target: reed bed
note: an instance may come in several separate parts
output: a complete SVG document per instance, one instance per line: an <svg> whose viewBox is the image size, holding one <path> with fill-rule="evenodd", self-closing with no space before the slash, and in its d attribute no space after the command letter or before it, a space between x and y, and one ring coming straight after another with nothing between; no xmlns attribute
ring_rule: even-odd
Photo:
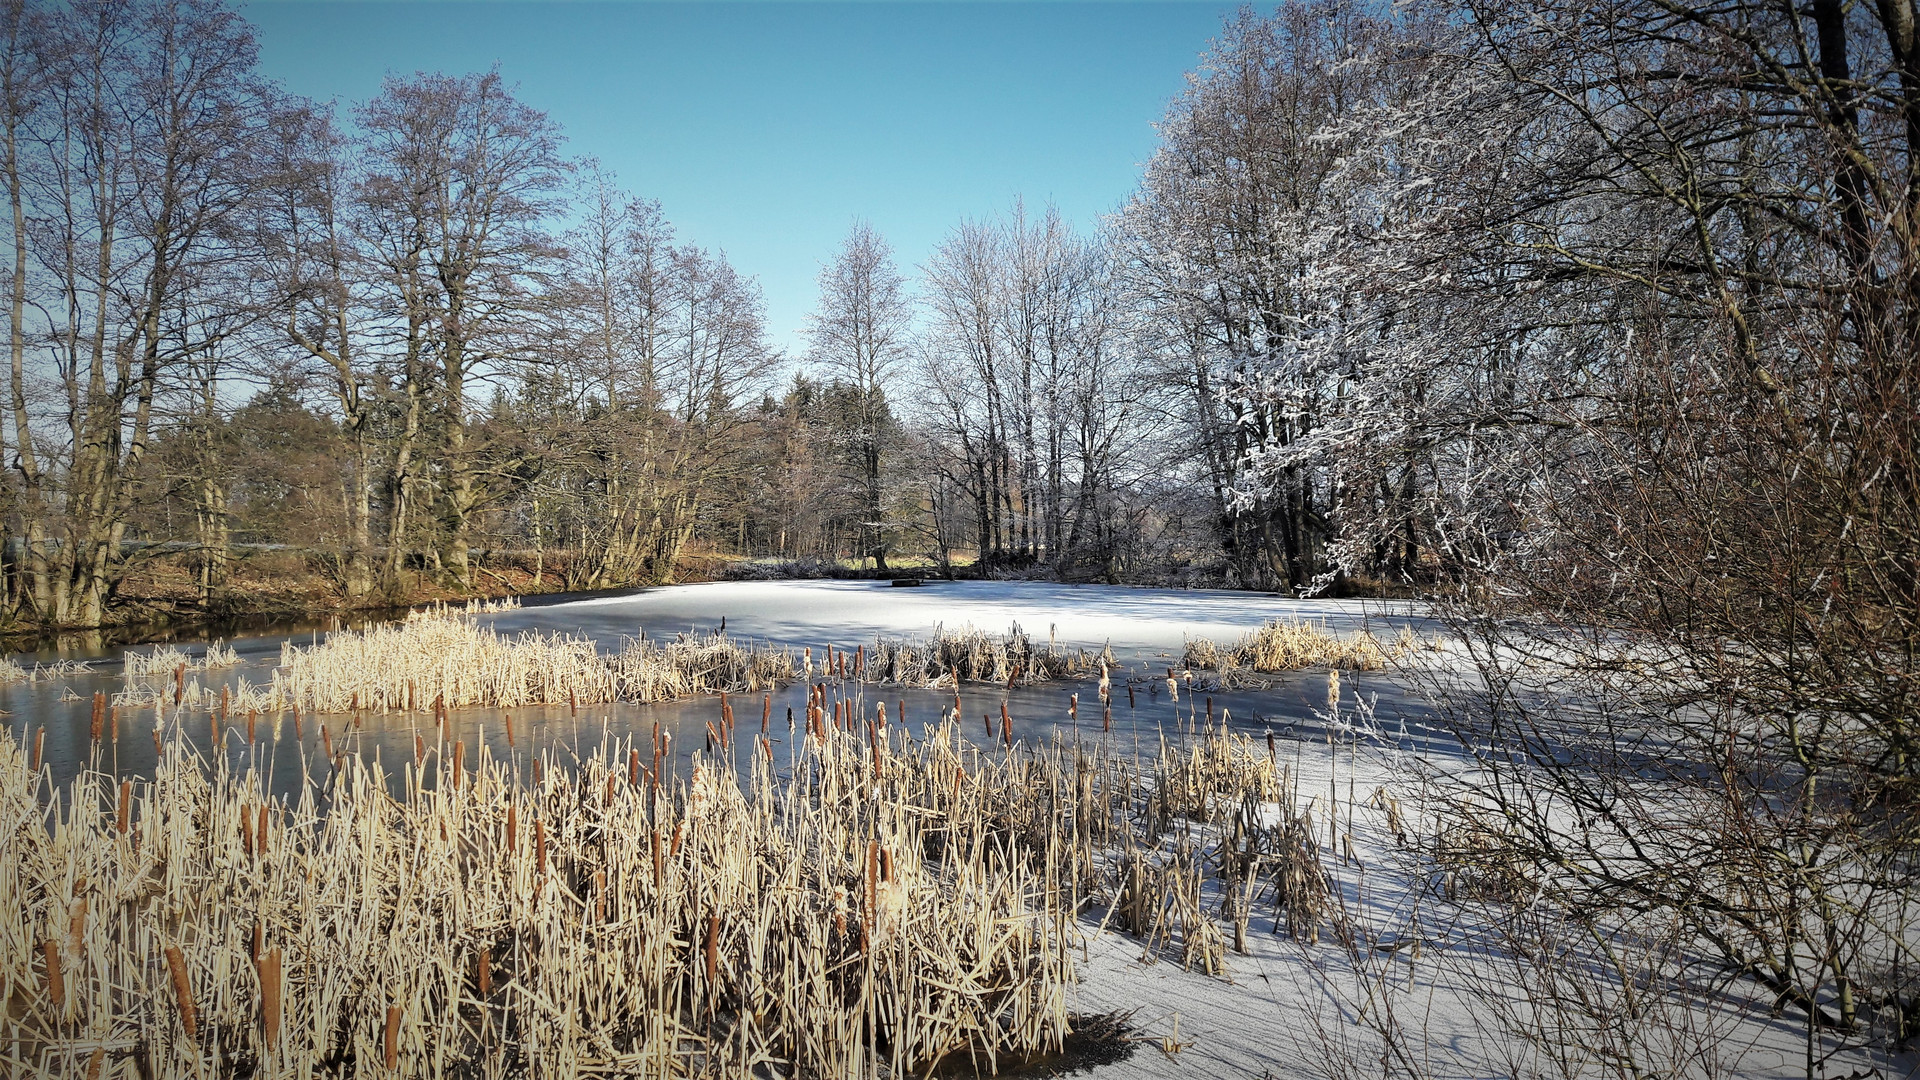
<svg viewBox="0 0 1920 1080"><path fill-rule="evenodd" d="M0 658L0 685L9 685L20 682L33 682L91 673L93 669L91 662L62 659L49 662L37 662L30 669L9 658Z"/></svg>
<svg viewBox="0 0 1920 1080"><path fill-rule="evenodd" d="M165 714L155 778L123 781L89 770L57 792L11 733L0 740L0 923L0 1070L16 1076L912 1077L960 1059L983 1075L1060 1047L1077 1019L1067 1011L1084 912L1141 939L1143 952L1222 977L1270 896L1274 931L1316 937L1330 909L1312 823L1275 751L1221 725L1178 732L1146 760L1066 733L1034 746L1014 738L1007 720L984 746L966 740L952 712L918 734L822 681L776 755L771 733L735 738L723 703L719 755L697 754L681 774L663 739L607 742L583 760L557 747L500 760L458 742L425 743L392 774L345 742L306 762L307 781L292 798L271 797L262 784L280 726L242 757L201 758L182 733L199 722L186 706Z"/></svg>
<svg viewBox="0 0 1920 1080"><path fill-rule="evenodd" d="M865 661L865 670L872 681L924 688L956 687L962 682L1025 685L1057 679L1085 677L1115 665L1110 650L1063 649L1051 640L1042 648L1015 623L1005 635L994 635L967 626L953 631L938 625L930 639L878 639Z"/></svg>
<svg viewBox="0 0 1920 1080"><path fill-rule="evenodd" d="M618 701L646 703L704 694L769 690L804 676L800 658L791 650L732 639L723 634L684 636L668 641L632 640L615 656L602 656L591 638L528 631L511 637L477 625L463 613L415 613L402 623L334 634L314 647L285 643L269 696L276 706L323 713L357 711L405 711L476 706L587 705Z"/></svg>
<svg viewBox="0 0 1920 1080"><path fill-rule="evenodd" d="M791 649L733 639L721 633L697 636L684 635L663 643L648 639L630 640L621 651L606 660L620 698L630 702L647 703L699 695L769 691L804 677L802 658Z"/></svg>
<svg viewBox="0 0 1920 1080"><path fill-rule="evenodd" d="M196 657L173 645L163 645L148 653L129 651L123 655L123 674L128 680L158 677L171 677L182 671L208 671L233 667L241 664L241 658L230 646L216 641L210 645L201 656Z"/></svg>
<svg viewBox="0 0 1920 1080"><path fill-rule="evenodd" d="M743 783L730 763L705 758L684 778L639 768L638 746L617 747L576 765L550 752L534 785L515 779L515 765L444 744L404 768L397 799L379 765L345 751L293 805L263 796L256 773L204 762L173 732L153 781L121 784L93 772L52 793L10 735L0 742L0 812L16 824L0 840L0 972L11 1006L0 1020L0 1051L11 1075L187 1076L910 1076L956 1054L992 1066L1063 1044L1076 915L1055 883L1073 857L1061 846L1024 843L1040 819L1010 813L1004 789L1021 771L986 761L947 728L916 744L896 730L867 735L814 718L795 774L782 781L757 753Z"/></svg>
<svg viewBox="0 0 1920 1080"><path fill-rule="evenodd" d="M1347 670L1374 671L1421 648L1437 648L1437 642L1421 642L1411 630L1403 627L1390 642L1364 630L1342 636L1320 625L1296 621L1270 620L1228 648L1204 638L1189 639L1182 658L1183 666L1201 676L1212 676L1211 683L1222 687L1259 686L1268 682L1259 676L1319 667Z"/></svg>
<svg viewBox="0 0 1920 1080"><path fill-rule="evenodd" d="M331 634L324 643L304 647L286 641L271 687L277 703L321 713L360 711L407 711L474 706L515 707L544 704L594 704L616 700L615 680L590 638L528 631L512 637L479 627L462 614L414 613L401 623Z"/></svg>

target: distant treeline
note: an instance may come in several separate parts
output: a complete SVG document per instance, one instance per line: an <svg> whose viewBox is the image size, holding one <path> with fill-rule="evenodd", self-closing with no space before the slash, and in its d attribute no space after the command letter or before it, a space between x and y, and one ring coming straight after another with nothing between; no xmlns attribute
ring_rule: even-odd
<svg viewBox="0 0 1920 1080"><path fill-rule="evenodd" d="M477 588L474 551L517 550L574 589L670 580L689 553L932 565L1099 580L1171 579L1270 589L1423 588L1574 568L1623 516L1588 496L1633 489L1636 464L1729 460L1705 447L1758 430L1822 435L1860 419L1859 392L1910 416L1912 385L1873 365L1913 362L1911 186L1897 78L1870 92L1792 57L1811 32L1790 17L1718 52L1714 12L1567 10L1587 38L1563 40L1522 5L1380 7L1303 3L1232 17L1168 112L1136 197L1090 236L1043 208L958 224L921 267L899 268L882 236L860 224L826 265L804 355L785 356L768 341L759 287L588 158L570 157L557 122L518 100L503 73L391 76L375 98L340 109L292 96L259 75L250 25L209 0L11 2L0 25L10 356L0 607L20 622L97 625L146 559L185 560L207 605L228 589L236 544L286 545L313 553L348 603L405 595L408 581ZM1857 13L1836 30L1864 73L1897 61ZM1687 493L1630 507L1641 520L1704 507ZM1584 72L1579 57L1605 54L1613 76Z"/></svg>

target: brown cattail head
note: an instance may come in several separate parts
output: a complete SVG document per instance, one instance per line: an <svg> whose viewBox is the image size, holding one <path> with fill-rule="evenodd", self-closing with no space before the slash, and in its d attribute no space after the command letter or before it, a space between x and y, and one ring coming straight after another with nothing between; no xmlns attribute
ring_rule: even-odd
<svg viewBox="0 0 1920 1080"><path fill-rule="evenodd" d="M45 733L45 729L43 725L36 733L31 765L31 771L37 773L40 769L43 757ZM156 750L158 750L158 735L156 730Z"/></svg>
<svg viewBox="0 0 1920 1080"><path fill-rule="evenodd" d="M536 819L535 828L536 867L538 872L544 876L546 869L546 830L543 819Z"/></svg>
<svg viewBox="0 0 1920 1080"><path fill-rule="evenodd" d="M168 945L164 949L178 1010L183 1028L189 1038L197 1037L197 1016L193 1000L185 959L178 946Z"/></svg>
<svg viewBox="0 0 1920 1080"><path fill-rule="evenodd" d="M515 745L515 736L511 714L503 714L507 740L511 748Z"/></svg>
<svg viewBox="0 0 1920 1080"><path fill-rule="evenodd" d="M116 817L116 831L123 836L127 833L130 823L131 797L132 780L123 780L120 786Z"/></svg>
<svg viewBox="0 0 1920 1080"><path fill-rule="evenodd" d="M464 773L464 741L456 741L454 746L452 786L456 790L460 789Z"/></svg>
<svg viewBox="0 0 1920 1080"><path fill-rule="evenodd" d="M99 1080L103 1069L105 1058L106 1050L104 1046L96 1048L89 1057L85 1073L86 1080Z"/></svg>
<svg viewBox="0 0 1920 1080"><path fill-rule="evenodd" d="M1132 682L1128 682L1127 686L1129 705L1130 709L1136 707L1135 688Z"/></svg>
<svg viewBox="0 0 1920 1080"><path fill-rule="evenodd" d="M324 723L321 727L321 733L326 755L330 759L335 757L333 742L327 727Z"/></svg>
<svg viewBox="0 0 1920 1080"><path fill-rule="evenodd" d="M717 970L718 952L719 919L717 914L709 914L705 951L706 975L710 986L715 981Z"/></svg>
<svg viewBox="0 0 1920 1080"><path fill-rule="evenodd" d="M255 741L256 732L257 710L249 710L247 716L247 725L246 727L247 739L249 743Z"/></svg>
<svg viewBox="0 0 1920 1080"><path fill-rule="evenodd" d="M506 850L510 853L515 850L517 838L517 807L510 803L507 813L505 829L505 842Z"/></svg>
<svg viewBox="0 0 1920 1080"><path fill-rule="evenodd" d="M42 945L48 998L56 1012L63 1011L65 999L65 989L58 943L55 938L47 938Z"/></svg>
<svg viewBox="0 0 1920 1080"><path fill-rule="evenodd" d="M253 931L250 957L257 965L264 956L264 939L265 929L263 920L256 920Z"/></svg>
<svg viewBox="0 0 1920 1080"><path fill-rule="evenodd" d="M641 768L640 761L640 756L637 748L630 748L628 764L628 778L630 786L637 787Z"/></svg>
<svg viewBox="0 0 1920 1080"><path fill-rule="evenodd" d="M1078 693L1070 695L1068 714L1070 721L1077 721L1077 715Z"/></svg>
<svg viewBox="0 0 1920 1080"><path fill-rule="evenodd" d="M383 1055L384 1067L391 1072L397 1067L398 1035L403 1010L396 1005L387 1008L383 1044Z"/></svg>
<svg viewBox="0 0 1920 1080"><path fill-rule="evenodd" d="M103 732L104 716L104 694L96 691L93 702L90 731L90 739L94 742L100 741Z"/></svg>
<svg viewBox="0 0 1920 1080"><path fill-rule="evenodd" d="M266 1044L269 1048L276 1044L279 1031L282 987L282 952L277 948L263 954L259 959L259 974L262 991L261 1020Z"/></svg>
<svg viewBox="0 0 1920 1080"><path fill-rule="evenodd" d="M771 695L763 695L763 713L761 730L763 735L767 732L770 721L771 713Z"/></svg>
<svg viewBox="0 0 1920 1080"><path fill-rule="evenodd" d="M239 815L243 854L250 858L254 856L254 848L252 828L253 822L253 815L243 807Z"/></svg>
<svg viewBox="0 0 1920 1080"><path fill-rule="evenodd" d="M416 733L414 741L415 747L415 755L416 765L422 764L424 757L424 742L423 737Z"/></svg>
<svg viewBox="0 0 1920 1080"><path fill-rule="evenodd" d="M264 858L268 850L269 808L264 802L258 809L258 823L255 841L260 856Z"/></svg>
<svg viewBox="0 0 1920 1080"><path fill-rule="evenodd" d="M1111 705L1103 706L1103 731L1107 732L1111 732L1112 718L1112 710Z"/></svg>
<svg viewBox="0 0 1920 1080"><path fill-rule="evenodd" d="M570 714L577 716L578 708L578 703L577 692L571 688L569 690L569 698Z"/></svg>
<svg viewBox="0 0 1920 1080"><path fill-rule="evenodd" d="M293 708L293 717L294 731L297 739L303 737L303 730L302 715L299 708L296 704Z"/></svg>
<svg viewBox="0 0 1920 1080"><path fill-rule="evenodd" d="M490 996L492 988L490 957L490 949L484 947L479 950L476 960L476 979L480 996L483 1000Z"/></svg>

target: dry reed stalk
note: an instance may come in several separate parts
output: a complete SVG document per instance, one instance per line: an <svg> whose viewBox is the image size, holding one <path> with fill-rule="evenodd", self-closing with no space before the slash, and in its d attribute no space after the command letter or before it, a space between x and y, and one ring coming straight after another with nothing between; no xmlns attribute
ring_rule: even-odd
<svg viewBox="0 0 1920 1080"><path fill-rule="evenodd" d="M278 1044L282 994L282 957L280 949L276 948L261 955L259 962L259 977L262 990L261 1021L265 1044L270 1048Z"/></svg>
<svg viewBox="0 0 1920 1080"><path fill-rule="evenodd" d="M184 1032L190 1040L197 1037L197 1016L184 955L178 946L168 944L164 951L177 1008Z"/></svg>

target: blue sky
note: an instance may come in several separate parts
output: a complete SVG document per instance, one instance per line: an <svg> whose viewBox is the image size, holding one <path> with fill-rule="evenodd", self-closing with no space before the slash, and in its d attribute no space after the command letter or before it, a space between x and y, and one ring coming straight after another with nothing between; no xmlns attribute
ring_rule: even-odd
<svg viewBox="0 0 1920 1080"><path fill-rule="evenodd" d="M1036 209L1050 200L1083 229L1124 202L1155 142L1153 127L1234 4L1215 3L518 3L321 3L257 0L242 9L259 30L264 72L299 94L351 104L374 94L386 73L479 71L497 64L522 98L563 125L571 155L599 157L629 190L659 200L682 240L721 250L764 288L773 340L793 353L814 298L816 274L856 218L867 218L889 239L908 274L956 222L1005 210L1018 195Z"/></svg>

